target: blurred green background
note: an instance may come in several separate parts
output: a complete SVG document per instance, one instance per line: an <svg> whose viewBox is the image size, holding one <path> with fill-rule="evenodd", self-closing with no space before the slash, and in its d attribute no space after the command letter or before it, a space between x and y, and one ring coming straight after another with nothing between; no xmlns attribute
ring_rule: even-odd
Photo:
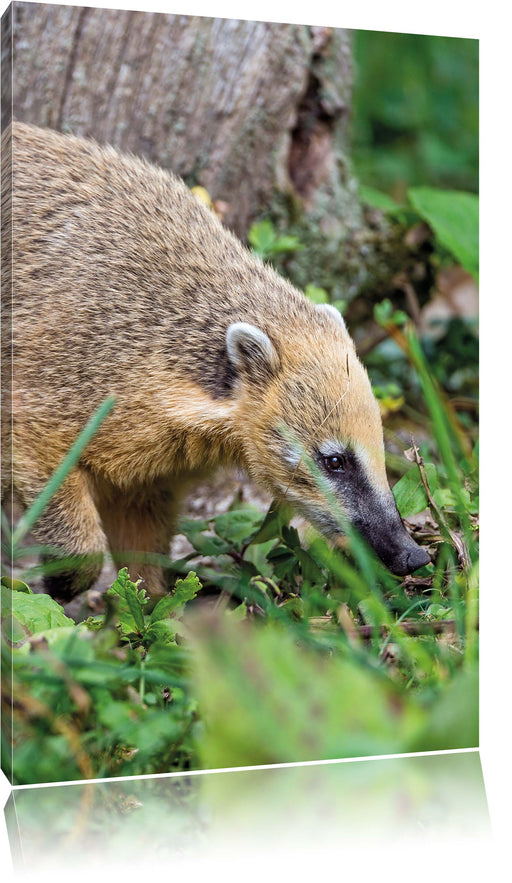
<svg viewBox="0 0 512 883"><path fill-rule="evenodd" d="M363 183L386 191L398 201L402 201L407 187L418 184L478 192L478 40L366 31L354 31L355 84L352 121L353 160L357 177Z"/></svg>

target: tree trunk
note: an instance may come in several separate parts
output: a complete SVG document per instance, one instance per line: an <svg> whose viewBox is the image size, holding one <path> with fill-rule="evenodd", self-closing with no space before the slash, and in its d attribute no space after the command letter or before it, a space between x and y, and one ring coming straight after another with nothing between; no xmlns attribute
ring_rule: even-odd
<svg viewBox="0 0 512 883"><path fill-rule="evenodd" d="M131 152L176 172L190 185L202 185L222 209L223 221L243 239L252 221L267 214L281 227L298 234L304 250L274 261L301 288L309 282L327 288L333 299L348 299L371 282L383 265L381 249L382 223L373 231L366 225L348 159L348 128L352 82L350 32L340 29L41 4L16 3L4 16L4 34L12 14L13 118L93 138ZM10 114L9 102L4 100L4 114Z"/></svg>

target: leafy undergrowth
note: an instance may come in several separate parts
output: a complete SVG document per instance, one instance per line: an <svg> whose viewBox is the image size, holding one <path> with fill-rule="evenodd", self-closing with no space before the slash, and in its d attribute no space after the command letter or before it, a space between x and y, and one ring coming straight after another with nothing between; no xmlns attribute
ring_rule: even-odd
<svg viewBox="0 0 512 883"><path fill-rule="evenodd" d="M12 743L3 742L3 765L17 783L69 780L157 772L186 768L196 753L197 705L190 687L188 651L179 645L181 618L185 605L201 587L194 573L177 582L174 591L160 601L148 615L145 611L148 596L122 569L106 596L106 613L75 624L48 595L34 594L20 581L2 580L2 619L6 636L2 646L4 679L9 669L12 677L12 707L9 695L4 696L3 723L10 722Z"/></svg>
<svg viewBox="0 0 512 883"><path fill-rule="evenodd" d="M418 541L429 549L433 562L403 581L389 574L358 535L349 530L344 552L334 551L317 533L301 538L286 509L273 504L266 514L235 500L230 510L209 520L183 520L179 527L194 549L174 565L175 585L170 594L152 606L141 583L132 582L125 568L107 592L105 612L75 623L51 597L32 593L24 581L2 579L4 700L3 768L16 784L157 773L176 770L287 762L475 746L478 738L477 497L475 456L427 373L415 336L383 317L416 366L430 412L432 435L426 448L413 443L405 461L407 470L393 488L398 505Z"/></svg>

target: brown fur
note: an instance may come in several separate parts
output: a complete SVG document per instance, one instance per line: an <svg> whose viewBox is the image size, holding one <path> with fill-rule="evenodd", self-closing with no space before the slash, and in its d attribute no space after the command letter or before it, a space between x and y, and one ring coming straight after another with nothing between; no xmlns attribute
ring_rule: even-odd
<svg viewBox="0 0 512 883"><path fill-rule="evenodd" d="M37 540L59 547L64 554L96 555L97 563L70 580L70 594L83 589L98 574L100 554L109 546L120 564L130 551L167 553L184 487L222 462L238 465L277 495L286 490L293 501L305 496L308 510L326 505L301 463L293 469L283 460L278 426L284 424L307 450L321 426L322 438L339 437L364 449L375 489L389 495L384 466L381 422L368 378L343 327L242 246L177 178L142 161L88 141L16 123L12 126L13 234L12 373L13 459L4 472L24 506L30 505L94 410L111 393L118 402L36 527ZM237 371L226 349L226 330L234 322L250 323L269 338L275 358L271 363L249 354ZM148 590L157 595L163 587L159 570L145 564L131 569L145 576ZM4 307L10 312L9 292ZM6 349L10 331L6 322Z"/></svg>

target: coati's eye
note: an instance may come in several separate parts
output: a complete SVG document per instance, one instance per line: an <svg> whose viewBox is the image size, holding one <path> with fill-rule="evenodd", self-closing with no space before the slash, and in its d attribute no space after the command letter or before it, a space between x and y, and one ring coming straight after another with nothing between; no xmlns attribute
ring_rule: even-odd
<svg viewBox="0 0 512 883"><path fill-rule="evenodd" d="M346 463L345 458L342 454L336 454L332 455L323 457L323 465L327 472L332 473L337 473L344 472Z"/></svg>

